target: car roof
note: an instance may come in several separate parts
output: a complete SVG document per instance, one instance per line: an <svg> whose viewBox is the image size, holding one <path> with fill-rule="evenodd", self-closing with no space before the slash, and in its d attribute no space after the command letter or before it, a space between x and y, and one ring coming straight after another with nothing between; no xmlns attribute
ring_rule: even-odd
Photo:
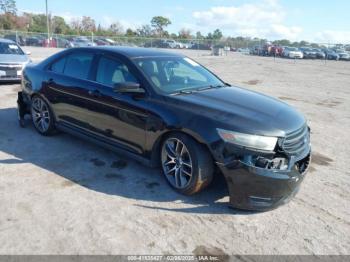
<svg viewBox="0 0 350 262"><path fill-rule="evenodd" d="M184 57L184 55L178 54L174 52L165 51L161 51L157 49L150 48L130 47L103 46L101 47L94 47L90 49L93 49L104 50L117 53L125 56L131 59L133 58L152 57Z"/></svg>
<svg viewBox="0 0 350 262"><path fill-rule="evenodd" d="M15 42L11 40L2 38L0 38L0 42L5 43L10 43L14 44Z"/></svg>

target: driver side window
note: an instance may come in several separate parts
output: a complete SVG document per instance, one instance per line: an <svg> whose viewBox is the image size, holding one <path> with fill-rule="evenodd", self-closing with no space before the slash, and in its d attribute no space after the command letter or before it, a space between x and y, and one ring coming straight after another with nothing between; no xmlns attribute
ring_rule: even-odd
<svg viewBox="0 0 350 262"><path fill-rule="evenodd" d="M96 77L96 82L97 82L110 87L114 87L112 86L117 83L131 82L138 83L138 82L134 76L130 73L126 65L122 63L117 60L105 57L101 57L99 61Z"/></svg>

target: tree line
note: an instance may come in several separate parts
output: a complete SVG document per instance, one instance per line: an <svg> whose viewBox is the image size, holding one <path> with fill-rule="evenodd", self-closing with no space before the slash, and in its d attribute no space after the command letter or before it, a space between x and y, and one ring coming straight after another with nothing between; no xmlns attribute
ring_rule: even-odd
<svg viewBox="0 0 350 262"><path fill-rule="evenodd" d="M150 24L146 24L142 25L136 29L124 28L120 22L116 21L107 26L102 26L96 23L94 19L88 16L84 16L80 18L73 18L69 23L62 17L49 14L49 23L50 31L54 34L79 35L88 35L92 33L101 36L130 36L171 38L192 39L196 38L203 39L220 39L223 37L222 32L218 29L204 37L199 31L194 35L190 29L184 28L180 30L177 34L173 33L169 33L166 28L173 23L169 18L161 16L156 16L151 19ZM45 14L36 14L25 12L21 14L18 14L15 0L0 0L0 29L5 30L15 30L31 32L46 33L47 31L47 18Z"/></svg>
<svg viewBox="0 0 350 262"><path fill-rule="evenodd" d="M135 29L129 28L124 28L120 22L116 21L107 26L103 26L97 23L93 18L86 16L75 18L68 22L62 17L49 14L49 22L50 32L54 34L75 35L89 35L92 33L99 36L115 36L138 37L161 38L184 39L193 39L204 40L229 43L229 45L237 47L251 47L255 45L261 45L267 42L266 39L243 37L224 37L222 32L219 28L205 35L199 31L194 33L191 29L185 28L181 29L178 33L170 33L165 29L173 23L169 18L162 16L156 16L152 18L149 24L142 25ZM26 12L18 14L15 0L0 0L0 30L15 30L27 32L47 33L47 18L45 14L35 14ZM294 42L284 39L274 41L273 44L284 46L302 46L309 45L307 41ZM318 44L310 44L316 47Z"/></svg>

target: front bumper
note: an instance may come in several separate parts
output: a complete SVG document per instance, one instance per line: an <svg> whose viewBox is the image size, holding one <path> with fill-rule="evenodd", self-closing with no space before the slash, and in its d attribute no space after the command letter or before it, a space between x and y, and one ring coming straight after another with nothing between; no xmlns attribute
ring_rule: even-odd
<svg viewBox="0 0 350 262"><path fill-rule="evenodd" d="M26 114L30 114L30 110L28 98L23 92L18 92L17 102L18 120L23 121Z"/></svg>
<svg viewBox="0 0 350 262"><path fill-rule="evenodd" d="M21 81L21 77L23 68L23 65L6 65L0 64L0 81L6 82L9 81Z"/></svg>
<svg viewBox="0 0 350 262"><path fill-rule="evenodd" d="M290 166L287 170L281 170L261 168L247 164L241 161L235 161L228 164L217 163L226 179L229 191L231 206L241 209L252 210L258 210L263 211L273 209L288 202L296 195L305 176L308 170L311 158L311 150L309 150L302 159L298 160L291 159Z"/></svg>
<svg viewBox="0 0 350 262"><path fill-rule="evenodd" d="M15 82L21 81L21 76L10 76L0 75L0 81L2 82L6 82L17 81Z"/></svg>

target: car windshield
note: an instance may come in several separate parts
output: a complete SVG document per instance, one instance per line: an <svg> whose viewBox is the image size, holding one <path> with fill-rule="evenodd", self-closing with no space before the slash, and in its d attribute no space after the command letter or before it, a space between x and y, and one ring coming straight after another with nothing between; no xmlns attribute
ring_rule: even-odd
<svg viewBox="0 0 350 262"><path fill-rule="evenodd" d="M296 48L290 47L289 50L292 51L298 51L298 49Z"/></svg>
<svg viewBox="0 0 350 262"><path fill-rule="evenodd" d="M195 90L200 90L208 88L216 88L226 86L223 82L205 68L189 58L185 57L153 57L149 58L139 58L135 60L136 64L147 77L153 85L159 92L169 94L194 91Z"/></svg>
<svg viewBox="0 0 350 262"><path fill-rule="evenodd" d="M0 54L9 54L22 55L24 54L20 47L17 44L13 43L8 43L0 42Z"/></svg>

